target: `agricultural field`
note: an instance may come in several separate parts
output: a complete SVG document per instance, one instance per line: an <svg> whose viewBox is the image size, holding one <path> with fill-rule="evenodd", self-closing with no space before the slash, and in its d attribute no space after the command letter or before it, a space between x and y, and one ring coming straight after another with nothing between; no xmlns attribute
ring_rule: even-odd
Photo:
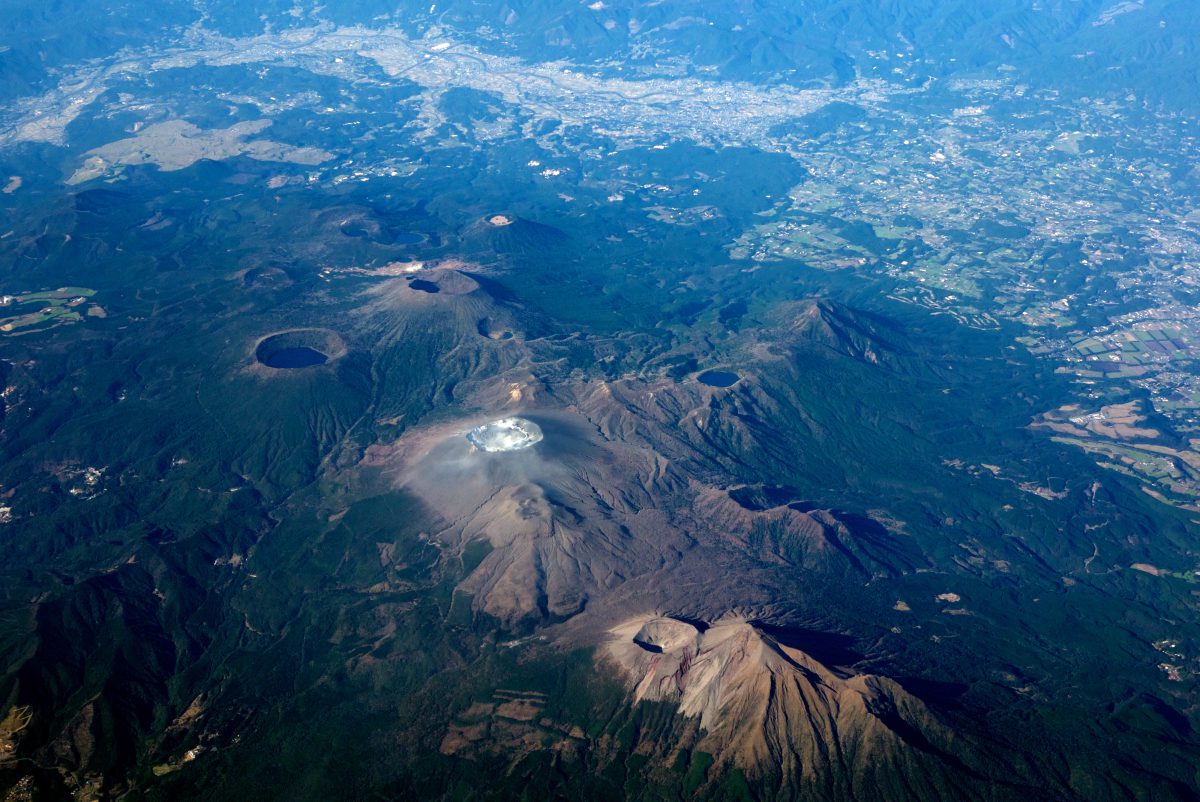
<svg viewBox="0 0 1200 802"><path fill-rule="evenodd" d="M102 308L88 301L96 292L86 287L65 287L54 290L0 296L0 332L4 334L20 334L36 330L44 330L80 322L86 316L101 317L105 314ZM19 314L2 315L11 308Z"/></svg>

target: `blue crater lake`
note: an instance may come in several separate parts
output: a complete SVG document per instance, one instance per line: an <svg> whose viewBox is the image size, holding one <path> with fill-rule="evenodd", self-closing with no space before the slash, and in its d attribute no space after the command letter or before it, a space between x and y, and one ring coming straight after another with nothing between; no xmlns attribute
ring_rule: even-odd
<svg viewBox="0 0 1200 802"><path fill-rule="evenodd" d="M700 374L696 379L701 383L707 386L719 388L727 388L732 386L740 380L740 376L732 372L717 370L711 370Z"/></svg>
<svg viewBox="0 0 1200 802"><path fill-rule="evenodd" d="M272 352L262 362L269 367L281 369L295 369L324 364L327 360L326 355L314 349L304 346L279 349Z"/></svg>

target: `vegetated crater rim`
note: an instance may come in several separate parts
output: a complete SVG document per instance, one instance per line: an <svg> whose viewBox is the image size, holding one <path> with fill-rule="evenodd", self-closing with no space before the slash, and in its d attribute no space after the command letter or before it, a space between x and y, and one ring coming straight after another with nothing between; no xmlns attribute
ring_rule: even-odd
<svg viewBox="0 0 1200 802"><path fill-rule="evenodd" d="M304 327L281 330L269 333L255 341L252 353L257 366L273 373L307 367L317 367L335 362L346 354L348 349L342 337L336 332L327 328ZM324 360L315 360L293 365L281 364L273 364L275 357L283 352L308 350L320 356Z"/></svg>

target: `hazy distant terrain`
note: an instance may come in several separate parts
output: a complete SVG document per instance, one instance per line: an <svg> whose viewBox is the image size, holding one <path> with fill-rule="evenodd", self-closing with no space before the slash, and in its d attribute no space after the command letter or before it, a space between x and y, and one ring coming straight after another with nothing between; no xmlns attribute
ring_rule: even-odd
<svg viewBox="0 0 1200 802"><path fill-rule="evenodd" d="M0 48L0 788L6 799L469 799L1188 800L1200 789L1200 517L1200 176L1195 168L1200 20L1189 2L941 2L356 4L199 3L8 3Z"/></svg>

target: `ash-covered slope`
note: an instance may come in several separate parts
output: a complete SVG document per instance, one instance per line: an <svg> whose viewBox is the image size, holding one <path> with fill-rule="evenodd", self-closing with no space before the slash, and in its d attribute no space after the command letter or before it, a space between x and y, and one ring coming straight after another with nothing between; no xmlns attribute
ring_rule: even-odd
<svg viewBox="0 0 1200 802"><path fill-rule="evenodd" d="M800 796L836 800L946 798L955 788L955 776L947 767L965 768L957 756L965 746L917 699L887 677L837 672L798 650L779 643L747 621L735 618L721 620L704 629L670 617L642 616L615 627L603 653L615 663L631 689L632 700L668 700L677 703L681 714L698 718L704 734L696 748L712 754L718 763L735 765L754 777L776 777L780 786Z"/></svg>
<svg viewBox="0 0 1200 802"><path fill-rule="evenodd" d="M457 587L471 596L473 608L513 627L529 620L561 619L582 611L590 599L635 575L675 562L689 541L685 534L670 526L664 509L687 485L683 478L649 450L603 441L579 418L561 413L543 412L529 415L544 438L517 451L484 451L470 439L475 423L434 427L402 438L392 449L375 449L369 459L394 472L395 481L422 501L430 516L433 536L457 555L472 547L487 553Z"/></svg>
<svg viewBox="0 0 1200 802"><path fill-rule="evenodd" d="M812 506L795 496L761 508L722 488L739 487L738 478L794 470L800 452L804 470L827 471L828 448L814 448L824 428L793 388L804 384L795 374L824 362L891 374L892 349L850 310L822 301L800 302L780 315L781 352L763 354L755 342L745 344L747 381L731 391L694 382L636 378L594 383L560 375L552 341L480 337L476 320L504 321L508 308L459 270L441 270L429 279L456 292L420 293L399 282L379 287L362 325L374 326L387 350L442 347L435 358L448 391L489 414L409 429L393 444L372 446L367 460L424 503L433 537L471 567L457 589L470 597L472 608L511 627L570 618L636 576L655 574L663 581L647 582L656 604L688 604L686 588L669 577L684 557L698 574L712 573L711 565L791 567L861 581L910 573L928 562L915 542L869 516ZM516 416L531 421L543 438L516 452L479 449L475 427Z"/></svg>

